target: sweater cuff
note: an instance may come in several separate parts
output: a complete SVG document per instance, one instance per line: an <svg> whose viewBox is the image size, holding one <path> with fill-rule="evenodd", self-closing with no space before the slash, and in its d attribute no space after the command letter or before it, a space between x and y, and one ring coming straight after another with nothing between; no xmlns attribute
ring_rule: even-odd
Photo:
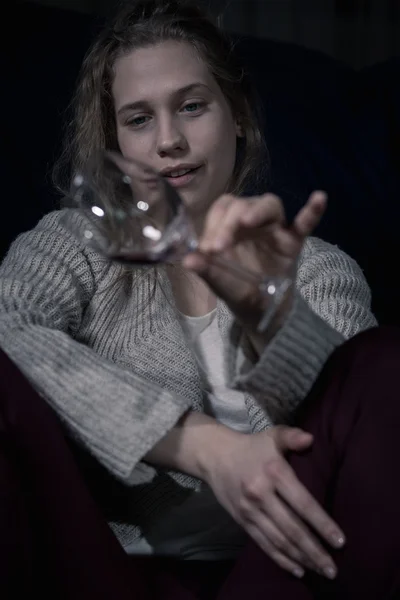
<svg viewBox="0 0 400 600"><path fill-rule="evenodd" d="M248 342L244 340L243 330L234 332L235 327L240 328L236 323L232 327L231 338L241 338L241 343L232 344L235 354L228 362L232 365L231 379L234 388L254 394L269 414L275 418L284 417L307 395L327 359L335 348L344 342L344 336L335 330L312 310L302 297L296 291L292 307L284 323L268 344L257 361Z"/></svg>
<svg viewBox="0 0 400 600"><path fill-rule="evenodd" d="M128 460L125 467L121 461L119 465L120 471L120 478L124 480L129 485L138 485L151 482L157 474L156 468L149 464L142 461L148 452L176 425L179 420L190 408L191 404L181 398L182 402L177 402L177 397L164 390L148 416L148 424L142 423L138 433L138 437L132 445L132 453L125 456Z"/></svg>

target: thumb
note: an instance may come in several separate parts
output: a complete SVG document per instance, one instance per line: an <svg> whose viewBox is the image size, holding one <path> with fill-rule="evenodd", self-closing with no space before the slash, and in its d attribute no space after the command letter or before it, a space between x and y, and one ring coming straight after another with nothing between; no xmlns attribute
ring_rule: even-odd
<svg viewBox="0 0 400 600"><path fill-rule="evenodd" d="M234 283L234 290L238 289L236 276L231 274L223 269L209 256L200 252L192 252L184 258L182 265L185 268L195 273L203 279L214 293L229 303L232 295L232 280Z"/></svg>
<svg viewBox="0 0 400 600"><path fill-rule="evenodd" d="M209 262L204 254L197 252L193 252L184 257L183 262L183 267L196 273L201 276L206 275L209 266Z"/></svg>
<svg viewBox="0 0 400 600"><path fill-rule="evenodd" d="M279 426L275 428L274 427L273 436L278 448L283 452L290 450L299 451L307 449L313 443L313 436L301 429L292 427L283 426Z"/></svg>

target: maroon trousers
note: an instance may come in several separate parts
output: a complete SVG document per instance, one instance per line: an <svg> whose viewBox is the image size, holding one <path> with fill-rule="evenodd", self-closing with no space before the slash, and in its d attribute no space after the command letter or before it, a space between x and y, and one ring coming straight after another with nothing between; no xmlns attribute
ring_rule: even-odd
<svg viewBox="0 0 400 600"><path fill-rule="evenodd" d="M62 600L239 600L247 597L252 600L292 600L333 599L394 600L400 597L400 397L398 384L400 369L400 329L377 328L358 335L334 352L296 416L296 424L315 435L312 449L300 455L292 454L289 459L299 478L345 531L347 542L345 549L332 552L339 569L337 580L330 582L314 573L299 581L279 568L250 541L235 564L224 562L206 563L127 557L112 534L100 510L91 495L55 416L5 354L0 352L0 596L6 600L23 599L35 592Z"/></svg>

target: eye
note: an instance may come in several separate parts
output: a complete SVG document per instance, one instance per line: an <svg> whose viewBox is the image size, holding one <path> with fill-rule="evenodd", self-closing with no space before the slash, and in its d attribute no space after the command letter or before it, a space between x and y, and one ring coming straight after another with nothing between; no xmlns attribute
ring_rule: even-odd
<svg viewBox="0 0 400 600"><path fill-rule="evenodd" d="M125 124L134 127L140 127L140 126L145 124L150 118L151 117L145 115L141 115L128 119Z"/></svg>
<svg viewBox="0 0 400 600"><path fill-rule="evenodd" d="M203 107L204 109L205 103L203 102L190 102L184 106L182 110L185 112L191 113L195 113L199 112Z"/></svg>

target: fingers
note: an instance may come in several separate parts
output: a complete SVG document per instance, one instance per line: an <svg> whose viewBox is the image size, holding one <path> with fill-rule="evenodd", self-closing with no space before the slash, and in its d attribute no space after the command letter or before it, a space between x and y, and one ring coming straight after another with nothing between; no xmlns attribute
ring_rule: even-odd
<svg viewBox="0 0 400 600"><path fill-rule="evenodd" d="M292 571L294 567L310 568L330 579L335 578L337 571L336 567L332 559L305 524L301 520L297 513L297 505L292 502L293 510L279 496L279 486L276 485L285 469L284 461L278 460L271 464L269 470L269 481L274 483L271 489L266 489L262 495L253 488L253 492L248 489L241 507L241 517L245 528L265 552L266 552L281 565L283 555L287 559L285 568ZM298 488L303 486L297 482ZM257 534L253 529L257 529Z"/></svg>
<svg viewBox="0 0 400 600"><path fill-rule="evenodd" d="M208 261L206 255L202 254L198 252L194 252L184 257L183 262L183 267L189 270L193 270L195 272L199 274L205 274L209 266Z"/></svg>
<svg viewBox="0 0 400 600"><path fill-rule="evenodd" d="M283 551L278 548L280 548L279 543L276 545L269 539L264 536L260 528L252 524L246 527L247 532L250 536L265 553L279 566L283 569L291 573L296 577L300 578L304 576L305 572L299 561L291 558ZM285 545L282 542L282 547Z"/></svg>
<svg viewBox="0 0 400 600"><path fill-rule="evenodd" d="M270 434L273 437L278 449L285 453L288 450L300 451L304 450L312 444L313 436L309 433L295 427L281 426L272 427Z"/></svg>
<svg viewBox="0 0 400 600"><path fill-rule="evenodd" d="M336 548L341 548L345 542L345 537L342 531L337 525L322 508L315 499L299 481L290 466L285 462L280 475L276 481L276 487L277 491L282 497L296 512L305 522L312 526L315 531L332 546Z"/></svg>
<svg viewBox="0 0 400 600"><path fill-rule="evenodd" d="M244 489L245 496L244 509L250 504L254 509L243 510L243 518L256 522L263 534L280 552L304 567L311 564L313 569L331 579L336 576L336 567L332 559L312 532L308 525L332 546L336 548L342 547L345 539L343 533L333 520L329 517L305 487L297 478L293 470L282 456L277 455L274 459L270 459L264 466L265 481L261 478L248 482ZM297 449L303 449L312 443L312 436L300 429L281 426L273 429L268 435L272 437L278 450Z"/></svg>
<svg viewBox="0 0 400 600"><path fill-rule="evenodd" d="M224 214L220 216L218 220L210 214L211 222L207 222L207 227L205 231L205 235L200 244L200 249L204 250L205 247L208 251L221 251L233 245L237 233L240 228L241 217L246 209L243 200L233 199L230 204L226 207Z"/></svg>
<svg viewBox="0 0 400 600"><path fill-rule="evenodd" d="M307 567L313 569L316 567L297 546L284 534L270 517L259 511L257 522L250 522L247 527L248 532L253 531L254 526L260 535L257 542L265 551L269 551L272 545L274 549L294 563L299 567Z"/></svg>
<svg viewBox="0 0 400 600"><path fill-rule="evenodd" d="M225 220L225 216L229 208L235 203L237 204L238 199L233 196L227 194L220 197L213 205L207 214L200 242L200 249L204 252L209 252L214 250L218 250L218 242L223 235L224 229L223 225Z"/></svg>
<svg viewBox="0 0 400 600"><path fill-rule="evenodd" d="M225 195L218 199L208 213L199 247L203 252L220 251L227 248L233 244L238 233L244 229L264 227L275 224L283 224L285 219L283 207L279 198L271 194L267 194L263 196L250 198L237 198L233 196Z"/></svg>
<svg viewBox="0 0 400 600"><path fill-rule="evenodd" d="M261 548L265 552L278 564L295 575L301 578L305 568L311 569L331 579L336 575L336 568L332 560L297 517L292 512L276 495L271 494L265 504L268 514L264 513L259 509L255 514L254 509L250 503L244 515L244 526L246 530Z"/></svg>
<svg viewBox="0 0 400 600"><path fill-rule="evenodd" d="M285 548L296 547L308 560L316 571L324 574L327 578L332 579L336 576L337 569L332 559L317 541L312 534L294 513L280 500L278 496L273 496L268 503L268 515L279 528L283 534L286 540Z"/></svg>
<svg viewBox="0 0 400 600"><path fill-rule="evenodd" d="M273 228L276 234L276 241L282 248L285 254L289 255L298 250L305 238L311 234L319 223L326 209L327 203L327 194L322 191L316 191L311 194L306 204L297 214L291 226L286 229L285 216L283 204L279 197L273 194L244 198L240 198L230 195L223 195L216 201L208 212L200 242L200 249L204 252L214 252L221 251L233 245L238 235L248 229Z"/></svg>
<svg viewBox="0 0 400 600"><path fill-rule="evenodd" d="M325 192L321 191L315 191L310 196L306 204L297 214L291 227L292 232L296 234L299 238L303 239L312 233L319 223L327 207L327 196Z"/></svg>
<svg viewBox="0 0 400 600"><path fill-rule="evenodd" d="M284 225L285 221L285 214L282 202L279 197L273 194L266 194L256 198L256 201L251 205L246 207L241 220L242 225L250 227L263 227L268 225L277 224ZM248 203L248 198L245 202Z"/></svg>

